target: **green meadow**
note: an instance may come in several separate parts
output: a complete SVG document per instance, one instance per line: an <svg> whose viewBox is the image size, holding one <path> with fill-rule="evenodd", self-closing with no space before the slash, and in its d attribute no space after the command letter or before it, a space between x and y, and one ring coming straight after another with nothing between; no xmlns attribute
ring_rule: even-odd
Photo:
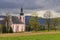
<svg viewBox="0 0 60 40"><path fill-rule="evenodd" d="M13 34L5 34L7 35L3 34L0 34L1 36L0 35L0 40L60 40L60 31L59 33L51 32L40 32L42 33L38 32L40 33L19 33L15 34L17 33Z"/></svg>

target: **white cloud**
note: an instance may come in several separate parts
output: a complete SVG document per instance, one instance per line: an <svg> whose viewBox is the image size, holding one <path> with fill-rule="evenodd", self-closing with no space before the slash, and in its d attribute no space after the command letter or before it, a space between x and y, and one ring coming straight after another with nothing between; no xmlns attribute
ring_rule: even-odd
<svg viewBox="0 0 60 40"><path fill-rule="evenodd" d="M19 14L20 13L20 9L18 8L21 8L23 5L24 11L25 14L28 14L33 13L31 12L38 10L36 11L41 10L47 10L52 9L50 10L60 11L60 0L0 0L0 10L1 15L7 12L7 11L10 12L12 13L10 14L14 13L15 14ZM4 9L1 10L2 7ZM6 8L7 8L7 9L6 10ZM42 14L41 13L41 15L42 15Z"/></svg>
<svg viewBox="0 0 60 40"><path fill-rule="evenodd" d="M39 17L45 18L44 15L45 14L47 10L40 10L35 12L38 14L38 18ZM53 18L60 17L60 13L58 13L52 10L50 10L52 14L51 18ZM27 14L24 16L31 16L31 14Z"/></svg>

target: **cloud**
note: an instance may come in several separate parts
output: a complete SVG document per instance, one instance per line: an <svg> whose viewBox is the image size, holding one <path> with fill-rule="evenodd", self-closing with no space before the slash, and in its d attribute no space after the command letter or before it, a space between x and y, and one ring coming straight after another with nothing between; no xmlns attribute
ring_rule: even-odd
<svg viewBox="0 0 60 40"><path fill-rule="evenodd" d="M35 12L38 14L38 17L47 18L45 17L44 16L44 15L48 10L40 10ZM51 13L51 17L49 18L55 18L60 17L60 14L52 10L49 10ZM31 14L25 14L25 16L31 16Z"/></svg>
<svg viewBox="0 0 60 40"><path fill-rule="evenodd" d="M60 5L60 0L0 0L0 5L1 7L0 8L20 8L22 6L26 9L51 9L55 7Z"/></svg>
<svg viewBox="0 0 60 40"><path fill-rule="evenodd" d="M54 10L58 12L60 12L60 0L0 0L0 13L3 14L1 13L6 13L6 11L9 11L13 13L18 14L20 12L20 8L23 7L24 9L24 13L31 13L36 10Z"/></svg>
<svg viewBox="0 0 60 40"><path fill-rule="evenodd" d="M48 8L52 8L56 6L60 5L60 0L0 0L0 5L1 7L0 8L20 8L22 6L26 9L34 9L39 8L37 9L42 8L40 9Z"/></svg>

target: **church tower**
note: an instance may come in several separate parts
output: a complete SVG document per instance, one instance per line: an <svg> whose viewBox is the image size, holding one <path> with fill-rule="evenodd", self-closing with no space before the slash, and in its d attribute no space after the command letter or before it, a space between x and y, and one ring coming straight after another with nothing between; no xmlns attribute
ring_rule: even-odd
<svg viewBox="0 0 60 40"><path fill-rule="evenodd" d="M23 8L21 8L20 19L21 22L24 23L25 23L25 19L23 11Z"/></svg>

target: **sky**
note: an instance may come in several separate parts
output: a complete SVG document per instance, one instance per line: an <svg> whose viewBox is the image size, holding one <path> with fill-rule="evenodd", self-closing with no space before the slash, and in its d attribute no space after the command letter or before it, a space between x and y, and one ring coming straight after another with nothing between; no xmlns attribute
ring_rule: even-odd
<svg viewBox="0 0 60 40"><path fill-rule="evenodd" d="M8 12L19 13L20 12L20 8L23 7L24 8L24 12L29 13L35 10L53 10L57 12L60 12L60 0L0 0L0 14L5 14L3 13L10 11Z"/></svg>

